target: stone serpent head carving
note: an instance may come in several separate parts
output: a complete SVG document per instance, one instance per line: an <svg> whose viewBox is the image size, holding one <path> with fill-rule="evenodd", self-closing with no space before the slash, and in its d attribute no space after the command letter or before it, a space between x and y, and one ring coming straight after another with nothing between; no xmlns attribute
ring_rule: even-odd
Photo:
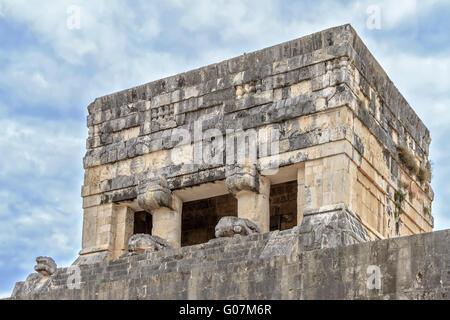
<svg viewBox="0 0 450 320"><path fill-rule="evenodd" d="M50 276L56 272L57 268L57 266L54 260L50 257L47 257L41 256L36 258L37 265L34 267L35 271L44 276Z"/></svg>
<svg viewBox="0 0 450 320"><path fill-rule="evenodd" d="M151 252L160 251L166 249L171 248L170 244L165 240L157 236L146 234L135 234L129 239L128 246L128 251L132 253L142 253L146 251Z"/></svg>
<svg viewBox="0 0 450 320"><path fill-rule="evenodd" d="M249 220L231 216L222 217L219 221L215 228L215 234L216 238L225 237L232 237L238 235L244 236L256 233L260 233L261 231L259 227L256 224Z"/></svg>

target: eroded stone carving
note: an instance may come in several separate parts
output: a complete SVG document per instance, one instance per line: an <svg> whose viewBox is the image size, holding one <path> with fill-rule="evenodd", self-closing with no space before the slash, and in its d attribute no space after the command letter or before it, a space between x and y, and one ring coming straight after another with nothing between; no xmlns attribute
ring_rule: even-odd
<svg viewBox="0 0 450 320"><path fill-rule="evenodd" d="M249 220L231 216L227 216L221 218L215 228L215 234L216 238L227 237L232 237L238 235L244 236L256 233L261 233L260 228L256 224Z"/></svg>
<svg viewBox="0 0 450 320"><path fill-rule="evenodd" d="M236 93L236 97L239 99L257 93L261 93L261 92L264 88L262 84L262 79L257 79L259 80L254 80L244 84L236 85L235 87Z"/></svg>
<svg viewBox="0 0 450 320"><path fill-rule="evenodd" d="M53 275L56 271L57 270L57 266L54 260L50 257L41 256L36 258L37 265L34 267L35 271L42 275L46 277L47 276Z"/></svg>
<svg viewBox="0 0 450 320"><path fill-rule="evenodd" d="M50 257L40 256L36 258L37 265L33 269L38 273L33 273L28 276L24 282L17 283L12 293L12 297L22 296L32 294L36 294L42 292L48 288L51 284L53 279L57 274L57 266L54 260Z"/></svg>
<svg viewBox="0 0 450 320"><path fill-rule="evenodd" d="M226 185L229 192L235 195L240 191L245 190L255 192L259 192L259 174L256 165L232 165L227 167L226 177Z"/></svg>
<svg viewBox="0 0 450 320"><path fill-rule="evenodd" d="M159 251L172 248L169 243L165 240L157 236L146 234L135 234L129 239L128 246L128 251L132 253L142 253L146 251L151 252Z"/></svg>
<svg viewBox="0 0 450 320"><path fill-rule="evenodd" d="M176 126L174 108L174 104L168 104L170 105L165 105L157 107L151 109L151 121L152 131L156 131Z"/></svg>
<svg viewBox="0 0 450 320"><path fill-rule="evenodd" d="M144 180L139 182L138 189L138 194L137 198L139 206L143 209L150 212L151 211L162 207L166 207L174 210L172 203L172 191L168 188L166 179L163 177L155 177L148 180Z"/></svg>

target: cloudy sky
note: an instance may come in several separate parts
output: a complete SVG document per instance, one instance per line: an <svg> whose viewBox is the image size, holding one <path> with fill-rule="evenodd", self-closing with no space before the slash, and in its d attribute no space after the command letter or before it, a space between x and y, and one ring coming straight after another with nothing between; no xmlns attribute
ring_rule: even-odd
<svg viewBox="0 0 450 320"><path fill-rule="evenodd" d="M334 26L351 23L376 58L430 130L432 138L431 153L435 198L433 209L436 230L450 228L450 211L446 206L450 195L450 160L450 113L445 111L450 104L450 44L448 32L450 28L450 1L269 1L263 0L245 1L168 0L164 1L66 0L50 1L0 0L0 297L9 296L16 281L20 281L33 271L34 258L39 255L53 256L59 266L67 266L74 260L81 246L82 213L80 191L83 180L82 158L85 150L87 105L96 97L223 60ZM76 10L80 8L79 25Z"/></svg>

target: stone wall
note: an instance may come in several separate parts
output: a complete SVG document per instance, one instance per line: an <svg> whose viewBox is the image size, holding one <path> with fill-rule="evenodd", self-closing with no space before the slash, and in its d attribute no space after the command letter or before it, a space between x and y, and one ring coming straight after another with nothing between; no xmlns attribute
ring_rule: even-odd
<svg viewBox="0 0 450 320"><path fill-rule="evenodd" d="M67 283L73 280L73 270L60 268L47 284L35 292L27 291L25 282L17 283L13 295L13 299L450 299L450 254L449 250L450 230L362 243L365 231L358 226L358 218L344 208L335 210L306 215L303 227L243 237L222 238L198 245L150 253L134 254L115 260L80 266L81 283L79 288L69 289ZM380 270L380 287L372 279L375 270Z"/></svg>
<svg viewBox="0 0 450 320"><path fill-rule="evenodd" d="M127 217L124 210L141 210L136 201L141 180L149 177L166 177L169 189L183 202L193 201L185 195L194 194L194 187L208 185L202 199L227 194L224 182L228 175L225 163L192 163L195 147L194 138L179 147L181 128L195 133L195 124L201 123L203 130L216 129L224 140L227 129L253 130L276 129L279 133L279 153L276 158L280 168L295 167L299 171L279 182L280 174L266 177L271 184L295 180L298 184L297 207L297 225L301 224L304 212L325 210L328 206L343 205L356 212L373 240L432 231L431 205L433 194L429 182L419 179L417 174L406 168L398 154L397 145L406 146L416 167L427 167L430 139L429 132L364 45L350 25L344 25L204 67L99 98L89 105L87 151L84 159L85 177L82 189L84 215L82 255L101 254L109 258L116 258L124 251L129 233L123 230ZM275 157L259 153L256 165L259 173L273 164ZM215 141L206 139L203 146L213 149Z"/></svg>

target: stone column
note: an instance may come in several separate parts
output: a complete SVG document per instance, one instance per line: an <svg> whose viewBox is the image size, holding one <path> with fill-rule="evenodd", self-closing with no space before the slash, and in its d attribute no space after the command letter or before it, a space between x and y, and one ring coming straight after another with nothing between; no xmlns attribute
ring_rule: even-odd
<svg viewBox="0 0 450 320"><path fill-rule="evenodd" d="M269 200L270 190L270 180L260 175L255 166L234 166L227 169L227 176L226 181L227 189L238 199L238 217L241 218L247 219L258 225L262 232L270 232L270 204Z"/></svg>
<svg viewBox="0 0 450 320"><path fill-rule="evenodd" d="M83 224L82 249L79 253L80 257L73 264L89 264L98 262L107 259L113 259L116 231L116 214L118 206L112 203L101 204L99 205L86 206L86 201L85 203Z"/></svg>
<svg viewBox="0 0 450 320"><path fill-rule="evenodd" d="M171 246L176 248L181 246L181 221L182 203L181 199L176 196L168 189L166 180L162 177L157 177L144 182L140 182L138 188L138 205L144 210L152 214L152 235L158 236L168 241Z"/></svg>
<svg viewBox="0 0 450 320"><path fill-rule="evenodd" d="M305 165L303 164L298 168L297 175L297 226L300 226L303 220L304 213L305 209L305 203L306 199L305 194Z"/></svg>
<svg viewBox="0 0 450 320"><path fill-rule="evenodd" d="M115 242L113 254L113 259L117 259L123 254L128 252L128 242L130 238L133 234L134 220L134 216L135 212L130 208L126 206L121 206L116 209L115 216Z"/></svg>

